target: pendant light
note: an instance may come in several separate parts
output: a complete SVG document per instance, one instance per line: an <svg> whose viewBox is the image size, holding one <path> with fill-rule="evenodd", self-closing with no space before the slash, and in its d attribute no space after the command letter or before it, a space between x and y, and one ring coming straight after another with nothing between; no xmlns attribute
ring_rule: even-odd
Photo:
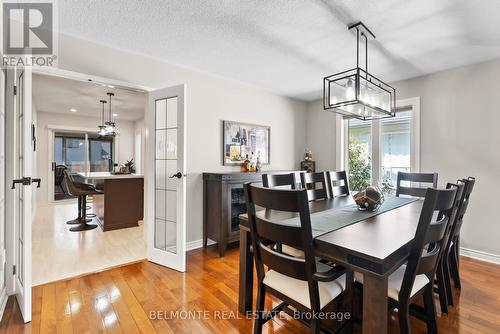
<svg viewBox="0 0 500 334"><path fill-rule="evenodd" d="M356 53L356 68L325 77L323 84L323 94L324 110L328 110L343 115L347 118L356 118L362 120L368 120L377 119L395 116L395 108L396 92L394 88L372 75L368 71L368 36L375 39L374 34L361 22L359 22L348 26L348 30L355 29L357 46ZM360 68L359 58L360 52L360 37L364 39L365 43L365 69Z"/></svg>
<svg viewBox="0 0 500 334"><path fill-rule="evenodd" d="M112 96L114 96L114 93L108 92L107 94L109 97L109 121L105 122L106 128L106 135L109 136L115 136L116 134L115 129L116 131L116 126L115 122L112 121L112 108L111 104Z"/></svg>
<svg viewBox="0 0 500 334"><path fill-rule="evenodd" d="M101 123L102 124L98 126L98 134L101 138L102 137L106 136L106 127L104 119L105 117L105 104L108 102L104 100L100 100L100 102L102 105Z"/></svg>

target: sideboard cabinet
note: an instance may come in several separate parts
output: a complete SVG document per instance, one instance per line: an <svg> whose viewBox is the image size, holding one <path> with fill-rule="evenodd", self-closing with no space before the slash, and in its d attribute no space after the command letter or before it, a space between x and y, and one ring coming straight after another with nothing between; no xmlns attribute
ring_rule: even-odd
<svg viewBox="0 0 500 334"><path fill-rule="evenodd" d="M243 185L248 182L251 182L258 185L262 185L262 174L267 173L277 174L286 173L290 173L290 171L266 171L262 172L256 172L244 173L240 172L228 173L203 173L203 247L207 248L207 240L210 239L218 243L219 256L224 256L228 244L239 240L239 215L247 212ZM301 180L298 176L296 180Z"/></svg>
<svg viewBox="0 0 500 334"><path fill-rule="evenodd" d="M238 172L234 173L203 173L203 201L204 205L203 210L203 246L206 247L208 238L216 242L218 245L219 256L224 256L228 244L239 240L239 215L246 212L246 206L243 185L248 182L262 185L262 173L245 173Z"/></svg>

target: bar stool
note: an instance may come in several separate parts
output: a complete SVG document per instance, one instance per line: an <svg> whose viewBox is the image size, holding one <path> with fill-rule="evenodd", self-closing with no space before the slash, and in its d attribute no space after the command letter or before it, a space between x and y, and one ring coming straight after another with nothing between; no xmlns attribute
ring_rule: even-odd
<svg viewBox="0 0 500 334"><path fill-rule="evenodd" d="M73 196L78 196L79 200L79 210L78 217L81 217L77 226L70 228L70 231L75 232L89 230L93 229L97 227L97 225L91 224L86 224L92 221L92 219L87 219L87 196L92 195L102 194L102 192L97 190L92 185L84 183L78 183L74 182L66 170L63 171L64 177L63 182L65 185L69 194Z"/></svg>
<svg viewBox="0 0 500 334"><path fill-rule="evenodd" d="M64 175L63 171L68 169L68 167L64 165L57 165L55 169L55 186L60 186L61 189L65 194L70 195L68 188L64 180ZM71 225L77 225L81 223L82 219L82 198L78 195L78 217L74 219L67 221L66 224ZM94 218L97 216L93 213L89 214L87 213L86 218L87 216L86 222L90 222L93 220L89 218ZM73 181L73 183L77 186L84 183L79 182L75 182L71 176L70 177ZM92 206L86 206L85 209L90 210Z"/></svg>

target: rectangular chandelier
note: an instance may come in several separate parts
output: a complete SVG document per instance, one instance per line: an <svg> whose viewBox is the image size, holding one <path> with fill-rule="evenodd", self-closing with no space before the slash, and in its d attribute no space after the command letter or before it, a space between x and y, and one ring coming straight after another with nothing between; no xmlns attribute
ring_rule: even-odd
<svg viewBox="0 0 500 334"><path fill-rule="evenodd" d="M356 118L362 120L370 120L391 117L395 117L395 112L396 92L394 88L367 72L368 57L367 46L367 34L375 38L371 31L361 22L348 26L348 29L356 28L357 40L357 63L355 68L325 77L323 83L324 109L338 113L348 118ZM359 41L360 35L366 39L365 56L366 64L365 69L360 68L359 63Z"/></svg>

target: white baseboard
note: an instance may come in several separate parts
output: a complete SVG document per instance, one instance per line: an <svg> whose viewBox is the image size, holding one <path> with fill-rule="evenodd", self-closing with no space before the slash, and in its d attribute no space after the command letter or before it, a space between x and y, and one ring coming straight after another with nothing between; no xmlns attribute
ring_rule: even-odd
<svg viewBox="0 0 500 334"><path fill-rule="evenodd" d="M483 261L498 264L500 264L500 255L488 253L486 252L460 247L460 255L463 256Z"/></svg>
<svg viewBox="0 0 500 334"><path fill-rule="evenodd" d="M200 239L198 240L187 242L186 246L186 250L189 251L201 248L203 247L203 241L204 240ZM207 244L209 246L217 243L209 238Z"/></svg>

